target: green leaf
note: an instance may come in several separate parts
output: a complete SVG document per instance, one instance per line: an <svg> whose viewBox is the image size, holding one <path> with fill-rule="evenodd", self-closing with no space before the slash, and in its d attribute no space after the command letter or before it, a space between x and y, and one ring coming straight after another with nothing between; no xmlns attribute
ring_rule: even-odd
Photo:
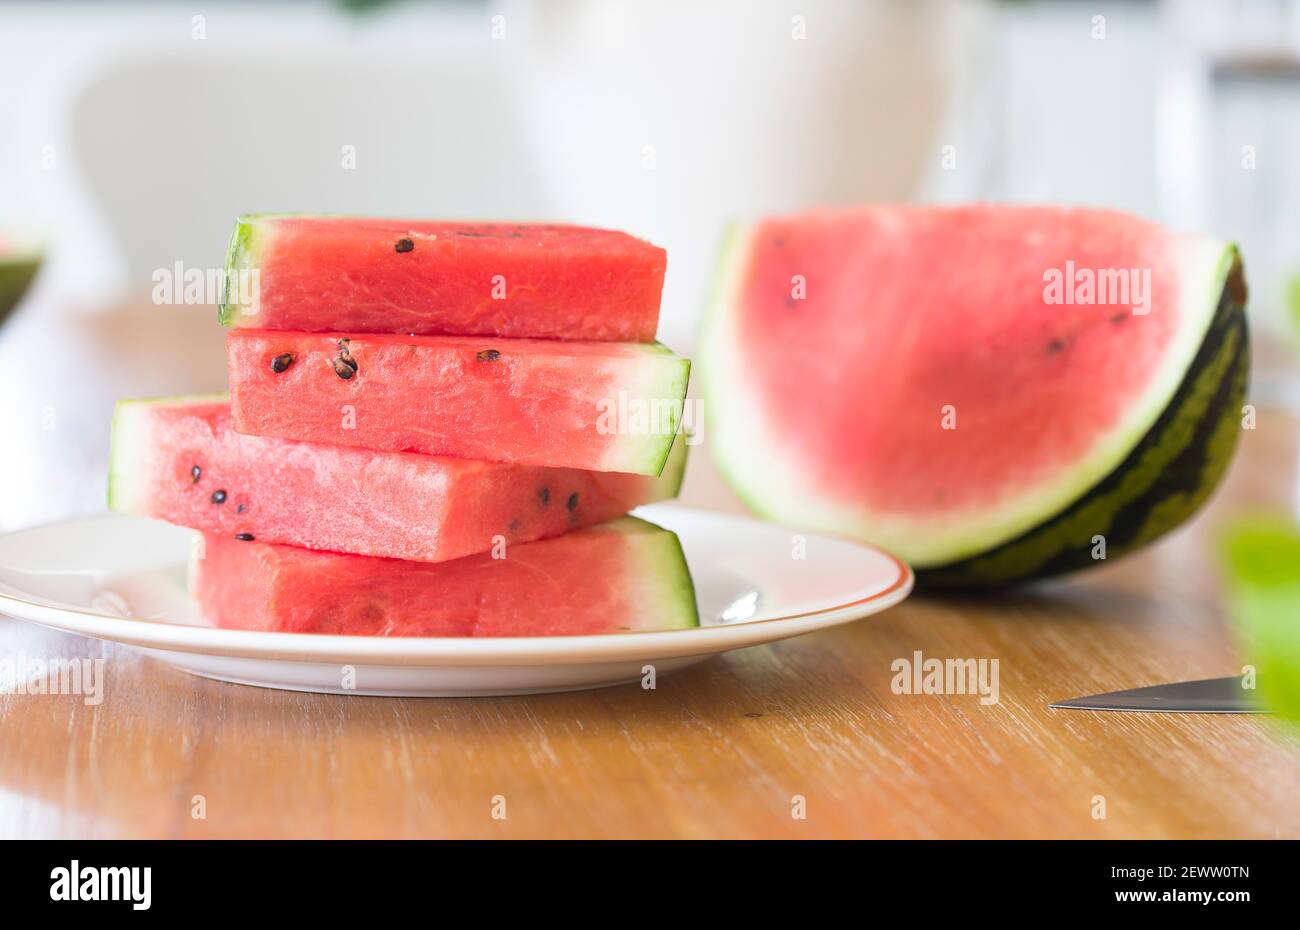
<svg viewBox="0 0 1300 930"><path fill-rule="evenodd" d="M1300 334L1300 272L1294 272L1284 286L1284 305L1288 310L1292 324L1297 334Z"/></svg>
<svg viewBox="0 0 1300 930"><path fill-rule="evenodd" d="M1247 658L1256 667L1258 686L1266 703L1291 720L1300 721L1300 534L1294 526L1277 520L1263 518L1239 522L1228 534L1224 553L1229 585L1228 596L1229 609L1240 633Z"/></svg>

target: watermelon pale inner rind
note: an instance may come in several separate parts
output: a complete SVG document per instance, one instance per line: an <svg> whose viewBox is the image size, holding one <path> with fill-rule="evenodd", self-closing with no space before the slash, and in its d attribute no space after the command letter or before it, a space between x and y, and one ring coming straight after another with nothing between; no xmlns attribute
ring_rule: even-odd
<svg viewBox="0 0 1300 930"><path fill-rule="evenodd" d="M149 407L157 403L178 404L204 404L225 402L224 394L197 394L162 398L120 401L115 405L111 427L108 478L108 507L120 513L148 514L150 497L156 491L150 482L154 474L153 457L159 453L148 417Z"/></svg>
<svg viewBox="0 0 1300 930"><path fill-rule="evenodd" d="M939 315L931 322L924 303L909 309L909 319L882 324L873 317L872 293L889 268L855 267L852 251L823 275L808 275L807 292L832 290L830 312L855 309L854 334L824 323L811 299L796 331L778 344L793 361L789 372L777 371L756 344L778 341L762 325L774 318L755 307L755 283L764 272L788 288L792 266L770 268L783 260L767 244L773 236L799 236L798 224L769 221L729 230L713 303L702 337L703 382L710 422L710 444L723 475L754 510L776 518L867 538L897 552L919 568L949 565L994 549L1053 519L1122 464L1175 398L1201 348L1232 274L1240 275L1236 247L1202 237L1153 234L1138 220L1133 235L1161 285L1145 322L1164 312L1167 331L1156 357L1139 358L1145 367L1137 390L1121 399L1117 416L1102 424L1079 454L1029 473L1029 479L985 489L960 487L966 463L955 462L943 445L939 404L870 437L877 442L866 456L892 456L924 478L927 468L950 469L955 502L907 500L901 481L876 484L853 471L863 453L859 435L844 443L854 453L837 461L825 452L840 439L823 433L821 449L809 449L807 423L814 431L833 409L841 436L852 431L845 413L873 414L871 405L907 404L927 378L941 381L974 358L992 371L1004 364L1008 386L996 384L989 394L990 408L999 401L998 390L1033 394L1034 383L1015 384L1018 360L1008 348L1023 330L1039 334L1059 308L1039 304L1021 309L992 306L987 312L1007 319L981 320L988 344ZM823 353L829 364L843 364L843 340L878 335L911 362L883 373L873 391L870 370L846 376L848 397L818 390L816 364ZM1053 418L1071 413L1046 408L1039 419L1009 424L985 441L1015 453L1019 436L1053 428ZM959 429L979 429L984 422L977 389L955 401ZM899 261L914 261L898 275L942 275L943 255L899 255ZM907 223L904 207L898 220L882 207L884 236L895 221ZM1159 294L1176 287L1177 300L1161 304ZM892 304L879 312L897 317L901 307ZM993 350L1007 357L980 358Z"/></svg>
<svg viewBox="0 0 1300 930"><path fill-rule="evenodd" d="M224 327L233 325L237 316L243 313L257 314L256 289L247 294L241 289L239 276L258 265L258 258L263 232L258 231L270 229L269 225L255 222L259 217L248 217L240 216L237 221L229 243L225 267L226 273L223 282L223 291L219 307L219 321ZM244 296L253 297L252 303L243 303Z"/></svg>

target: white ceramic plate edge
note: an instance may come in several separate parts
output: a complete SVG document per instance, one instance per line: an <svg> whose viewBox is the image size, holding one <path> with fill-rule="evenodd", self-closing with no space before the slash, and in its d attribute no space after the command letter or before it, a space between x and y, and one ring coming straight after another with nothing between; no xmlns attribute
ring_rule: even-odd
<svg viewBox="0 0 1300 930"><path fill-rule="evenodd" d="M579 636L474 638L376 637L234 630L110 616L72 607L55 607L0 592L0 612L53 629L148 649L303 662L361 661L392 666L488 667L563 662L606 662L646 657L671 658L710 654L788 638L869 616L898 604L910 594L914 580L910 567L884 550L856 540L844 540L882 555L897 567L897 579L883 590L858 600L796 615L692 629ZM744 523L753 518L709 513L718 518ZM17 531L47 530L48 526Z"/></svg>

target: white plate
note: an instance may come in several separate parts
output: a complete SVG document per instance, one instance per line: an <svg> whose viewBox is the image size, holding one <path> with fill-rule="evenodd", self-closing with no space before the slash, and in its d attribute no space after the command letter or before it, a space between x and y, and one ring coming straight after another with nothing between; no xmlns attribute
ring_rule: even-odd
<svg viewBox="0 0 1300 930"><path fill-rule="evenodd" d="M658 504L636 513L679 534L695 581L702 625L698 629L563 637L467 638L363 637L217 629L205 624L186 588L185 569L192 532L151 520L109 515L35 528L0 537L0 612L57 629L131 646L187 672L216 679L281 689L378 695L461 696L515 694L593 688L641 680L652 665L656 677L729 650L775 641L862 618L897 604L912 590L912 573L904 563L874 547L846 539L796 531L752 519Z"/></svg>

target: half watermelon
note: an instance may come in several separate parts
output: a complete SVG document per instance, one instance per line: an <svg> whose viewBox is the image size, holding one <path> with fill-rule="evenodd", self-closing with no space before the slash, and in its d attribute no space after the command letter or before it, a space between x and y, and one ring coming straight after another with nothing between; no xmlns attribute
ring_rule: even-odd
<svg viewBox="0 0 1300 930"><path fill-rule="evenodd" d="M563 225L421 221L298 215L256 215L239 217L230 243L220 320L227 326L284 330L442 334L635 342L654 341L666 262L665 250L621 232Z"/></svg>
<svg viewBox="0 0 1300 930"><path fill-rule="evenodd" d="M192 587L203 614L216 626L269 631L362 635L478 637L568 635L695 628L699 623L692 580L677 535L638 518L626 517L551 539L511 546L503 559L487 553L435 564L407 562L240 541L227 536L207 535L192 564Z"/></svg>
<svg viewBox="0 0 1300 930"><path fill-rule="evenodd" d="M1105 210L982 206L960 207L874 206L769 219L733 229L725 250L717 298L701 340L710 445L723 472L754 509L771 517L855 535L890 548L917 566L920 583L966 586L994 585L1082 568L1128 552L1185 521L1215 488L1235 448L1249 368L1243 271L1234 245L1202 236L1178 235L1138 218Z"/></svg>
<svg viewBox="0 0 1300 930"><path fill-rule="evenodd" d="M501 462L654 475L661 473L680 423L690 364L658 344L490 339L473 337L312 334L236 329L226 336L234 428L245 433L390 451L409 451Z"/></svg>
<svg viewBox="0 0 1300 930"><path fill-rule="evenodd" d="M157 518L228 537L247 535L261 541L373 556L436 562L490 550L498 543L520 544L615 518L640 505L677 496L684 470L687 449L680 438L660 477L523 466L396 452L382 452L245 435L232 429L228 402L220 396L119 402L114 414L108 504L116 511Z"/></svg>

